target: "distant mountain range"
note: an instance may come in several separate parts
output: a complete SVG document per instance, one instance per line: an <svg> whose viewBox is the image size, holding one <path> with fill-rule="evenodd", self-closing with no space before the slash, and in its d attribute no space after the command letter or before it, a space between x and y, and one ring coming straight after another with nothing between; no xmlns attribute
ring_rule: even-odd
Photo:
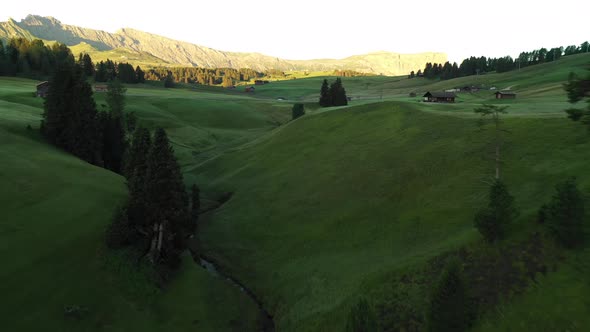
<svg viewBox="0 0 590 332"><path fill-rule="evenodd" d="M63 24L55 18L30 15L19 22L12 19L0 23L0 38L5 40L12 37L37 38L47 41L59 41L77 50L82 50L100 58L113 54L119 58L110 58L116 61L126 61L134 64L147 63L151 65L180 66L190 66L210 68L250 68L260 71L275 69L286 71L293 70L325 71L340 70L354 70L359 72L389 75L401 75L423 68L426 62L444 63L447 59L446 53L436 53L402 54L387 52L378 52L348 57L343 59L287 60L256 53L225 52L132 29L126 28L113 33Z"/></svg>

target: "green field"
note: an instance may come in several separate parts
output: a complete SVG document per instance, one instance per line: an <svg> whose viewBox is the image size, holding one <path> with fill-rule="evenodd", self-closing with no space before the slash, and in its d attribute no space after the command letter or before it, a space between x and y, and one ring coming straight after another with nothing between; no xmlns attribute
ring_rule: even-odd
<svg viewBox="0 0 590 332"><path fill-rule="evenodd" d="M253 94L208 87L191 87L168 90L147 85L128 87L127 107L148 127L163 126L169 133L188 185L198 182L206 200L216 199L221 192L234 192L233 198L217 210L203 215L198 236L202 250L260 297L266 309L274 315L277 331L341 331L350 305L361 295L386 294L391 276L424 266L431 257L481 240L472 225L474 211L484 204L493 169L490 141L492 132L479 130L473 109L484 102L510 105L505 123L509 132L503 156L503 176L521 212L513 231L530 230L538 208L551 197L555 183L575 174L584 193L589 191L590 137L583 125L569 121L562 110L569 107L562 85L570 71L581 71L590 58L583 54L517 71L440 81L375 76L343 79L344 86L352 100L349 106L319 109L315 104L323 77L298 78L259 86ZM0 309L9 319L4 325L13 330L109 330L247 331L256 329L258 310L248 297L222 279L211 276L186 257L180 273L166 290L157 290L146 281L141 272L129 266L124 254L106 251L101 238L114 208L125 198L124 178L80 161L44 143L37 133L43 102L33 96L35 81L0 77L0 184L0 206L4 216L0 221L0 257L5 263L0 275L4 295ZM582 332L590 323L588 319L590 284L589 251L566 253L566 260L527 291L506 301L476 322L475 331L565 330ZM517 91L517 100L495 102L492 90L459 94L456 104L428 104L420 101L422 94L466 85L481 85ZM306 104L308 115L289 123L291 105L298 100ZM77 318L64 313L64 307L74 305L83 308ZM104 104L104 95L96 94L97 105Z"/></svg>

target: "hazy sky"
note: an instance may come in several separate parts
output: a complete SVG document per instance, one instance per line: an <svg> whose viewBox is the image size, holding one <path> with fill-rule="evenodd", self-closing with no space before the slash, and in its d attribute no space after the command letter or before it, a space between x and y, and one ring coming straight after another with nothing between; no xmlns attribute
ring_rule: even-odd
<svg viewBox="0 0 590 332"><path fill-rule="evenodd" d="M517 55L520 51L578 44L590 39L588 20L590 0L533 1L515 0L480 1L476 0L431 1L419 0L397 1L373 0L353 1L311 0L283 1L279 0L143 1L108 0L94 1L53 1L22 0L3 2L0 11L0 20L4 21L10 17L18 21L29 14L55 17L63 23L113 32L122 27L129 27L225 51L257 52L288 59L336 58L382 50L403 53L434 51L447 53L451 61L459 61L468 56L490 56Z"/></svg>

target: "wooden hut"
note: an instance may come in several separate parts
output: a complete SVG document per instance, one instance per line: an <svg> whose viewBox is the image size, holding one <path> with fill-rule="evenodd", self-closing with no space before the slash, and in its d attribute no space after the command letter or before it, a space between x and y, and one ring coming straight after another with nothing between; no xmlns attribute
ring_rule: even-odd
<svg viewBox="0 0 590 332"><path fill-rule="evenodd" d="M50 85L48 81L44 81L36 85L36 96L39 97L46 98L47 96L48 90Z"/></svg>
<svg viewBox="0 0 590 332"><path fill-rule="evenodd" d="M516 97L516 93L511 91L498 91L496 92L495 93L496 99L515 99Z"/></svg>
<svg viewBox="0 0 590 332"><path fill-rule="evenodd" d="M451 103L455 103L456 94L452 92L426 92L423 97L425 102Z"/></svg>

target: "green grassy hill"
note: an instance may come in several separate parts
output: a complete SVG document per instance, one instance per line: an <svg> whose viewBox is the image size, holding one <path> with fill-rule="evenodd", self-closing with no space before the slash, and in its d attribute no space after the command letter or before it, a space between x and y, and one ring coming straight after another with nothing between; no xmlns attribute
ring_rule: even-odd
<svg viewBox="0 0 590 332"><path fill-rule="evenodd" d="M171 285L163 291L156 289L123 255L110 253L103 246L104 232L115 207L125 199L126 191L123 178L103 169L92 166L45 144L36 133L42 110L42 100L33 97L35 82L27 80L0 78L0 156L2 163L0 170L0 209L3 213L0 223L0 258L4 263L0 275L3 299L0 305L5 329L17 331L36 331L43 329L54 331L126 331L133 330L152 331L175 330L226 331L255 329L258 313L256 305L240 291L219 278L214 278L186 257L183 269ZM79 316L66 314L67 307L80 307ZM161 111L158 116L170 116ZM34 130L24 129L30 124Z"/></svg>
<svg viewBox="0 0 590 332"><path fill-rule="evenodd" d="M483 78L464 78L442 82L379 77L346 79L345 86L352 96L366 92L368 101L354 100L351 107L328 110L312 110L310 115L289 124L252 144L205 163L192 171L197 180L219 190L236 192L232 200L208 217L201 229L200 238L209 254L255 290L275 313L278 329L288 331L315 330L340 330L348 307L355 298L369 291L377 292L390 286L384 284L390 275L404 272L408 267L423 265L430 258L447 250L478 241L479 237L472 225L475 210L484 205L487 186L493 172L489 132L479 132L472 109L484 102L495 102L491 91L460 95L459 103L451 105L421 103L401 95L410 90L441 90L476 80L502 88L510 86L520 94L518 100L497 102L510 105L506 126L510 132L504 156L504 176L521 210L516 229L531 228L540 204L550 199L555 183L576 174L584 191L589 190L590 178L583 172L588 166L590 141L585 128L566 119L563 110L568 106L561 85L570 70L579 69L588 61L588 56L577 56L556 63L524 69L519 72L487 75ZM561 328L564 323L580 327L589 323L582 313L590 308L583 298L568 297L570 311L548 306L565 292L588 291L583 275L567 265L515 303L505 306L517 316L530 301L545 303L543 321L535 315L508 317L503 321L494 317L489 329L508 328L518 319L519 326ZM257 90L257 95L314 100L321 78L272 83ZM382 91L386 102L377 102Z"/></svg>
<svg viewBox="0 0 590 332"><path fill-rule="evenodd" d="M489 131L479 131L473 109L484 102L510 105L505 124L509 132L504 152L503 175L521 212L512 232L516 237L535 228L536 210L552 196L554 183L576 174L585 193L590 189L588 170L590 139L584 126L566 119L563 110L569 106L561 86L570 70L581 71L590 58L581 54L519 71L442 81L375 76L343 79L344 85L352 99L351 106L319 109L315 105L323 77L290 80L259 86L254 94L209 87L160 88L150 85L129 86L127 105L147 127L163 126L168 131L188 184L199 183L207 203L227 191L235 195L218 210L203 215L198 238L205 253L253 291L274 316L278 331L340 331L349 307L362 294L374 302L390 296L393 277L425 267L429 259L456 248L481 241L472 224L473 212L484 204L489 181L493 173ZM0 220L0 258L5 262L0 281L6 288L0 310L11 318L5 325L13 330L38 330L40 325L50 330L163 330L244 331L255 330L258 312L254 302L219 278L212 277L186 257L181 271L170 287L160 292L147 283L141 272L128 267L125 255L105 251L101 237L115 207L126 196L123 178L80 161L45 144L36 134L43 102L33 96L35 81L0 77L0 184L0 208L6 217ZM581 294L589 294L589 250L576 253L565 252L565 260L523 294L505 300L497 311L489 311L475 326L476 331L519 330L585 330L590 303ZM455 105L421 103L420 93L473 84L509 88L519 93L515 101L495 101L490 90L460 94ZM305 101L307 115L290 123L290 108L294 101ZM66 305L82 307L79 318L63 313ZM105 95L95 94L100 109ZM414 296L424 298L428 294L417 292ZM407 97L414 90L419 97Z"/></svg>

